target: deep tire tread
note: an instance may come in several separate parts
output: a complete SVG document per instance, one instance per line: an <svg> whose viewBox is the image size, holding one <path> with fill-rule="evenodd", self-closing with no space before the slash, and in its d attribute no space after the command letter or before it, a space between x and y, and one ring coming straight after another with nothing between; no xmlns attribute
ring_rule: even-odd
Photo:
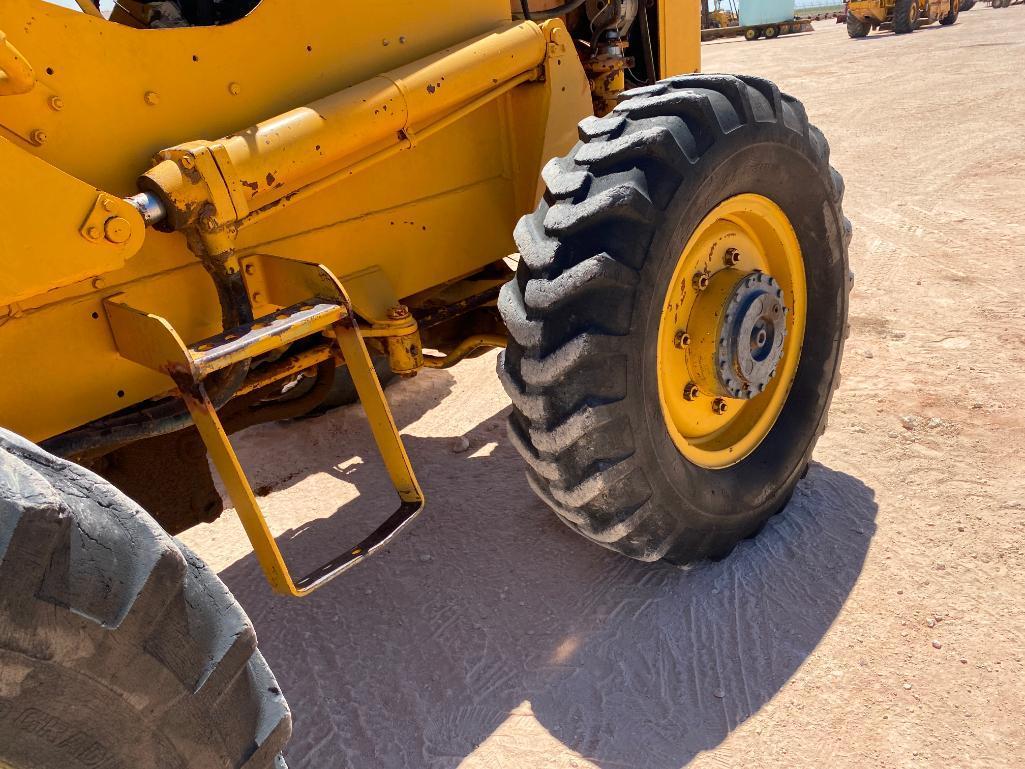
<svg viewBox="0 0 1025 769"><path fill-rule="evenodd" d="M199 558L164 532L149 515L103 480L83 468L49 454L12 433L0 429L0 581L5 585L0 601L0 651L57 661L79 676L88 674L139 708L139 720L174 745L197 767L268 769L285 766L280 754L291 732L291 716L273 676L258 650L252 625L227 588ZM68 648L92 649L91 653L63 658Z"/></svg>
<svg viewBox="0 0 1025 769"><path fill-rule="evenodd" d="M520 220L514 235L522 257L516 279L503 289L498 306L510 331L509 347L499 357L499 374L514 406L509 421L510 440L526 460L529 485L568 525L601 545L644 561L668 556L684 526L650 504L651 489L643 469L635 463L633 428L620 406L626 397L626 366L629 326L637 279L656 225L683 175L718 140L753 123L779 123L811 144L821 173L831 181L831 196L838 206L845 190L841 175L829 166L829 145L820 131L809 123L804 106L763 78L688 74L624 93L612 114L603 118L586 118L580 125L580 141L567 156L548 163L543 176L547 189L538 211ZM714 540L697 544L710 553L727 550ZM603 247L613 227L617 230L615 254ZM844 219L846 244L850 224Z"/></svg>

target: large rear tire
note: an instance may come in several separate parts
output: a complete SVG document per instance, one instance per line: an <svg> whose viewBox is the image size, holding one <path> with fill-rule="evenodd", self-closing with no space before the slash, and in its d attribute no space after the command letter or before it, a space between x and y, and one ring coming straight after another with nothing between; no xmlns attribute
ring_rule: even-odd
<svg viewBox="0 0 1025 769"><path fill-rule="evenodd" d="M280 753L292 729L289 711L273 676L258 649L252 625L225 586L196 556L166 534L142 509L101 478L0 429L0 765L23 769L63 769L71 767L187 767L191 769L283 769Z"/></svg>
<svg viewBox="0 0 1025 769"><path fill-rule="evenodd" d="M841 212L843 180L830 166L828 145L820 132L809 124L802 105L759 77L684 76L628 92L610 116L582 121L579 142L567 157L550 161L542 173L548 189L538 210L520 220L515 233L521 256L516 278L504 287L498 304L510 332L510 344L500 358L499 373L512 400L510 437L528 463L528 482L564 523L603 546L639 560L667 559L679 563L723 555L786 505L824 428L846 334L849 224ZM665 338L682 343L683 334L673 314L681 255L711 214L732 204L736 222L725 222L713 257L709 251L713 284L723 269L723 245L747 231L746 209L778 210L793 226L807 281L806 328L813 329L796 348L790 387L759 395L781 405L762 437L739 438L734 462L712 432L690 445L667 414L667 399L682 408L681 393L663 388ZM711 396L701 395L694 403L705 403L701 418L714 422ZM738 419L754 398L723 419ZM745 277L756 283L766 276L755 269Z"/></svg>

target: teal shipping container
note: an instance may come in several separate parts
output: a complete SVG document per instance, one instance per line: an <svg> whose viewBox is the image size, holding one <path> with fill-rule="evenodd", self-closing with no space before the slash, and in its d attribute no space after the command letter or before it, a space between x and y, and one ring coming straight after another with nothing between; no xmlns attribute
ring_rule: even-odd
<svg viewBox="0 0 1025 769"><path fill-rule="evenodd" d="M740 0L739 7L739 23L741 27L772 24L793 20L795 12L795 0Z"/></svg>

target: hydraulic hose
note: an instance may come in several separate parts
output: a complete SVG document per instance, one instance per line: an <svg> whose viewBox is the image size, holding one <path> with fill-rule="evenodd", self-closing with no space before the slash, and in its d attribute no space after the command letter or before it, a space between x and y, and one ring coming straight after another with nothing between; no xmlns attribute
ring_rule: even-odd
<svg viewBox="0 0 1025 769"><path fill-rule="evenodd" d="M523 9L520 13L514 15L533 21L542 21L551 19L565 15L575 10L585 3L587 0L572 0L554 8L543 11L531 11L529 8L529 0L521 0L521 5Z"/></svg>

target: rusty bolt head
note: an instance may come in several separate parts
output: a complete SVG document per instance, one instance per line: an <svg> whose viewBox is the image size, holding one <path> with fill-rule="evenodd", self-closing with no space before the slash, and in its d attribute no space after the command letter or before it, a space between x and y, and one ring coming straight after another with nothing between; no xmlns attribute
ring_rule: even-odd
<svg viewBox="0 0 1025 769"><path fill-rule="evenodd" d="M151 106L155 106L159 103L160 99L159 94L153 91L147 91L144 95L144 101L147 105Z"/></svg>
<svg viewBox="0 0 1025 769"><path fill-rule="evenodd" d="M721 415L725 413L728 409L728 405L726 401L722 398L715 398L712 404L712 408L713 412L717 415Z"/></svg>
<svg viewBox="0 0 1025 769"><path fill-rule="evenodd" d="M48 139L48 134L42 129L34 129L30 135L31 142L36 145L39 146L43 145Z"/></svg>
<svg viewBox="0 0 1025 769"><path fill-rule="evenodd" d="M108 241L116 244L121 244L127 242L131 235L131 227L128 221L121 217L111 217L105 222L104 229L105 236Z"/></svg>
<svg viewBox="0 0 1025 769"><path fill-rule="evenodd" d="M689 334L682 330L678 330L674 337L674 347L681 348L689 345L691 340Z"/></svg>
<svg viewBox="0 0 1025 769"><path fill-rule="evenodd" d="M735 248L731 247L726 249L724 256L724 262L726 266L736 266L740 261L741 257L740 252Z"/></svg>
<svg viewBox="0 0 1025 769"><path fill-rule="evenodd" d="M60 96L54 96L50 97L49 102L49 106L55 111L59 111L63 109L64 105L63 101Z"/></svg>
<svg viewBox="0 0 1025 769"><path fill-rule="evenodd" d="M409 315L409 309L404 305L399 304L388 309L388 318L391 320L399 320L407 318Z"/></svg>
<svg viewBox="0 0 1025 769"><path fill-rule="evenodd" d="M218 223L216 217L211 214L204 214L200 219L200 225L202 229L208 232L214 232L218 227Z"/></svg>
<svg viewBox="0 0 1025 769"><path fill-rule="evenodd" d="M251 298L252 303L257 304L263 300L263 295L259 292L253 292Z"/></svg>
<svg viewBox="0 0 1025 769"><path fill-rule="evenodd" d="M181 156L179 163L182 168L186 170L192 170L195 166L195 158L190 154L186 154Z"/></svg>
<svg viewBox="0 0 1025 769"><path fill-rule="evenodd" d="M705 271L696 273L693 277L693 283L695 288L699 291L707 289L709 282L709 274Z"/></svg>
<svg viewBox="0 0 1025 769"><path fill-rule="evenodd" d="M700 395L700 391L697 385L692 382L688 382L683 389L683 397L689 401L695 400Z"/></svg>
<svg viewBox="0 0 1025 769"><path fill-rule="evenodd" d="M245 274L252 276L255 272L255 266L252 264L246 264L244 268Z"/></svg>

